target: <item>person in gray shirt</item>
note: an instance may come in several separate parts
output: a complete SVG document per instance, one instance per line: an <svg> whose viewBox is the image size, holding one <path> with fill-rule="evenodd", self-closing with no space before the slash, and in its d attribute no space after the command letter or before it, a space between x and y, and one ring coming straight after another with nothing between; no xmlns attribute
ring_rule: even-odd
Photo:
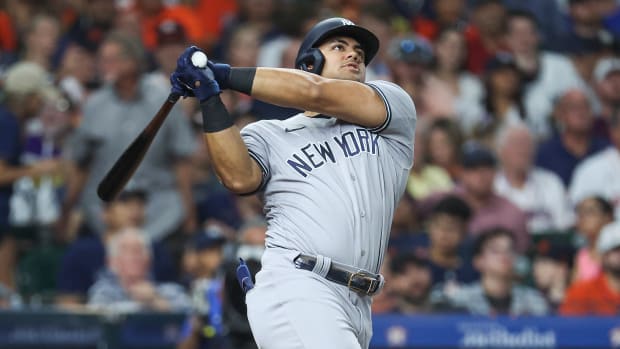
<svg viewBox="0 0 620 349"><path fill-rule="evenodd" d="M473 246L473 264L481 273L480 281L464 286L445 294L455 307L465 309L471 314L480 315L544 315L550 312L550 308L546 301L538 291L532 288L515 284L514 265L516 254L515 240L511 232L502 228L488 230L479 235Z"/></svg>
<svg viewBox="0 0 620 349"><path fill-rule="evenodd" d="M73 175L69 177L68 192L62 213L66 216L80 198L81 206L88 226L97 232L102 231L101 212L101 202L96 194L96 188L103 177L123 151L150 121L169 93L143 76L144 52L139 41L120 33L111 32L100 47L99 56L105 86L91 95L84 106L83 119L66 148L66 155L75 165ZM147 193L146 219L144 229L151 239L158 240L181 228L192 233L197 228L189 174L190 164L188 159L196 145L189 121L182 113L179 107L175 107L170 113L128 186Z"/></svg>

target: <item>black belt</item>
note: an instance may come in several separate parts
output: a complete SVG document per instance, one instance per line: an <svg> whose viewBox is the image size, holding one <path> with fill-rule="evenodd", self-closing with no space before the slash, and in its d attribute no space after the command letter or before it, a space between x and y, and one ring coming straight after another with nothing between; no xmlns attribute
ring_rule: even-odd
<svg viewBox="0 0 620 349"><path fill-rule="evenodd" d="M335 262L332 261L326 274L325 278L331 281L347 287L352 290L359 293L370 296L374 295L381 287L381 276L364 270L358 269ZM317 257L301 254L294 259L295 267L306 270L313 271L317 262Z"/></svg>

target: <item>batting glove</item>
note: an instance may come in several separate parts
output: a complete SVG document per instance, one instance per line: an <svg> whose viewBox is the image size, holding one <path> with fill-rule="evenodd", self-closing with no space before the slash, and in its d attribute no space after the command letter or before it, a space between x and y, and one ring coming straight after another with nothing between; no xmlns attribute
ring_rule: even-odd
<svg viewBox="0 0 620 349"><path fill-rule="evenodd" d="M217 95L221 93L221 89L214 77L213 73L209 67L201 68L194 66L191 61L191 57L194 52L199 51L198 47L192 46L184 51L177 60L177 67L175 71L171 76L172 92L178 93L182 96L191 96L192 94L202 102L213 96Z"/></svg>
<svg viewBox="0 0 620 349"><path fill-rule="evenodd" d="M227 64L221 63L214 63L208 60L207 64L208 68L213 72L215 80L216 80L222 90L230 88L230 82L231 66Z"/></svg>

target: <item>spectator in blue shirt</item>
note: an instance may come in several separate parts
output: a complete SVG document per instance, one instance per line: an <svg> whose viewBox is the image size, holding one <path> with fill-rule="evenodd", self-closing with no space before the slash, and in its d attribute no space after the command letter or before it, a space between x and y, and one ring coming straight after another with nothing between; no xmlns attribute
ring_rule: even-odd
<svg viewBox="0 0 620 349"><path fill-rule="evenodd" d="M589 101L585 93L578 89L570 89L558 97L554 110L554 116L557 126L558 132L539 146L536 158L536 165L553 172L559 176L567 188L570 184L574 170L579 163L589 156L607 147L610 143L602 138L593 136L594 115Z"/></svg>
<svg viewBox="0 0 620 349"><path fill-rule="evenodd" d="M468 256L463 253L469 220L472 214L469 205L459 197L450 195L440 200L433 208L428 225L428 233L430 242L429 249L429 265L434 285L442 283L448 288L452 284L459 284L472 282L478 279L479 275L472 266Z"/></svg>

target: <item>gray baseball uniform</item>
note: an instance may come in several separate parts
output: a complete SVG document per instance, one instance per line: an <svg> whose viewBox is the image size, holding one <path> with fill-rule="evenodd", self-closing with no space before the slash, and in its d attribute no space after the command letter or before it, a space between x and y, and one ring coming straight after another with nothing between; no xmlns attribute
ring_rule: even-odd
<svg viewBox="0 0 620 349"><path fill-rule="evenodd" d="M413 163L413 149L416 114L414 105L408 94L397 85L383 81L368 82L384 100L388 113L385 123L374 129L346 123L331 117L309 117L299 114L283 121L270 120L253 123L244 128L241 133L251 155L262 167L266 215L269 225L266 242L267 248L262 260L262 270L258 273L256 285L247 295L248 315L256 341L262 348L367 348L371 337L370 299L309 271L296 269L292 260L300 253L329 257L334 261L378 273L386 250L394 210L404 190L409 171Z"/></svg>

